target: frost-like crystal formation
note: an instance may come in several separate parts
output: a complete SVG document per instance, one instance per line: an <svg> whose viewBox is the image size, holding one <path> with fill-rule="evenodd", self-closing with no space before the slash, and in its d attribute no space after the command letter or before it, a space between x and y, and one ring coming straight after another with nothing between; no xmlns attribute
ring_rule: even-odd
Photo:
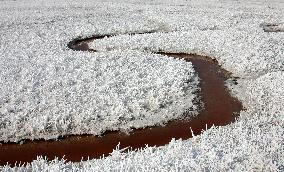
<svg viewBox="0 0 284 172"><path fill-rule="evenodd" d="M283 0L182 0L175 1L163 0L140 1L136 0L106 1L81 0L81 2L57 0L42 1L38 0L20 1L1 0L0 5L0 85L1 140L14 141L24 138L56 138L58 134L62 135L84 131L93 131L90 127L97 124L87 122L95 107L120 107L115 111L111 111L112 115L119 111L123 114L138 104L130 104L115 96L108 100L108 95L101 97L92 97L91 94L96 92L105 93L104 88L108 88L112 93L129 90L134 94L129 94L129 99L138 98L139 94L134 97L135 87L116 87L116 84L124 84L117 81L130 81L128 77L135 83L139 82L139 74L151 77L142 88L138 93L142 92L149 84L159 85L153 95L165 97L165 102L158 98L153 100L147 99L146 106L140 106L141 113L132 112L132 116L124 115L124 123L116 116L103 116L114 120L107 120L102 126L112 126L104 129L124 129L132 125L139 127L143 119L167 120L174 116L151 116L146 109L151 106L152 111L158 110L158 114L164 110L175 111L175 107L183 107L184 100L194 99L194 94L182 92L178 89L183 87L184 80L190 80L187 91L192 92L197 84L191 64L152 54L146 51L161 51L195 53L215 58L224 68L241 78L237 80L238 85L227 83L232 93L240 99L245 107L236 122L227 126L212 128L200 135L184 141L179 140L162 147L150 147L137 151L123 153L116 149L110 157L76 163L59 160L48 161L40 158L27 165L19 167L0 167L2 171L109 171L284 171L284 62L284 32L265 32L265 28L282 31L284 19L284 5ZM68 50L65 44L75 38L96 35L143 32L150 31L161 32L144 35L120 36L98 40L90 44L93 48L103 52L97 53L75 52ZM124 71L116 69L125 59L137 66L137 73L133 72L129 75L115 75ZM94 77L100 71L101 77L111 77L116 80L104 80L108 87L97 87ZM82 102L95 103L89 99L120 102L119 106L83 104ZM97 68L97 64L108 66L109 74L102 73L102 69ZM131 70L128 66L121 65L118 69ZM84 125L72 127L76 122ZM42 126L30 123L42 122ZM174 87L166 84L166 81L172 83ZM29 118L24 114L29 114L34 118ZM147 68L142 64L151 64ZM89 94L83 92L81 88L85 89ZM151 59L147 61L142 63L143 59ZM50 95L49 99L42 98ZM63 113L66 109L70 113ZM93 121L100 120L94 117ZM114 126L109 122L114 121ZM173 97L167 97L168 93ZM38 111L47 113L35 113Z"/></svg>
<svg viewBox="0 0 284 172"><path fill-rule="evenodd" d="M46 139L55 138L61 135L90 133L98 135L107 130L127 130L131 128L139 128L147 126L151 126L165 122L171 119L179 118L186 111L190 109L189 115L195 115L197 110L196 97L198 79L192 67L191 63L163 56L146 53L139 51L114 51L107 53L100 53L83 55L74 57L74 52L60 61L61 62L52 60L42 65L40 60L32 66L28 61L23 61L22 64L15 63L16 60L5 59L6 63L1 67L5 68L1 76L1 86L0 137L2 141L17 141L21 139L27 139L44 138ZM14 66L9 67L5 67L14 61ZM56 56L49 56L53 58L59 58Z"/></svg>
<svg viewBox="0 0 284 172"><path fill-rule="evenodd" d="M86 11L78 9L74 11L69 9L61 8L61 3L54 5L61 9L53 10L54 14L49 13L54 4L48 2L42 6L31 8L26 4L19 3L15 9L8 10L11 2L3 1L1 7L1 26L0 37L1 41L0 72L0 141L11 141L15 142L25 139L54 139L64 135L77 134L90 134L99 135L108 130L121 130L126 131L132 128L140 128L162 124L170 120L180 118L187 112L187 116L191 117L197 115L197 104L198 78L190 62L185 61L140 51L124 51L120 50L98 53L80 52L67 49L68 42L82 35L98 33L102 35L105 28L112 26L112 22L104 23L109 20L113 21L119 18L117 24L121 24L108 31L111 33L129 26L124 21L124 17L129 17L130 21L136 21L126 30L135 30L139 31L148 30L146 26L152 27L148 20L135 16L130 16L130 12L121 17L114 13L107 16L103 13L105 9L97 10L100 4L92 3L91 9ZM12 10L15 14L9 15ZM95 9L96 13L91 15ZM64 19L65 15L70 17Z"/></svg>

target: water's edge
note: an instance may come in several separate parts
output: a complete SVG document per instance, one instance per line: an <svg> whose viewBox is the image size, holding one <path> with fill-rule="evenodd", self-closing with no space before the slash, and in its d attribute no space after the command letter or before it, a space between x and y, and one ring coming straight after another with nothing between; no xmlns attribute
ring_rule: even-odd
<svg viewBox="0 0 284 172"><path fill-rule="evenodd" d="M47 159L54 159L55 157L64 158L71 161L79 161L94 158L98 158L103 156L108 156L120 142L120 148L132 147L134 149L145 147L146 144L150 146L159 146L167 144L173 138L180 139L178 138L187 139L192 136L191 130L196 135L200 134L200 133L213 125L220 126L226 125L234 121L242 109L242 104L235 98L231 96L225 85L225 81L231 77L229 72L221 68L218 63L210 58L202 56L179 53L158 53L160 54L177 58L183 58L187 61L191 62L200 79L201 99L204 104L204 107L199 114L199 115L189 120L175 120L168 123L164 126L149 127L144 129L134 129L129 135L118 131L108 131L101 137L91 135L71 136L59 139L58 141L46 141L42 140L34 141L26 141L22 145L14 143L3 143L0 147L0 165L20 163L30 162L40 155L49 157ZM95 36L83 39L75 39L68 43L68 47L76 51L88 51L95 52L89 48L87 43L111 35L104 35L102 36Z"/></svg>

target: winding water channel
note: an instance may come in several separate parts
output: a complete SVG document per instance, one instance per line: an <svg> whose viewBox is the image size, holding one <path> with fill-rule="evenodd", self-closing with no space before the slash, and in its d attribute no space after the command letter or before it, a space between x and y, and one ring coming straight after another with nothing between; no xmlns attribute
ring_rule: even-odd
<svg viewBox="0 0 284 172"><path fill-rule="evenodd" d="M0 165L10 164L30 162L40 155L47 156L49 160L57 157L61 158L63 157L69 161L79 161L94 158L98 158L102 156L108 156L116 146L120 143L120 148L132 147L134 149L145 147L146 144L150 146L159 146L167 144L173 138L180 139L178 138L187 139L192 137L191 129L195 135L200 134L206 127L210 128L212 125L219 126L226 125L234 121L242 108L242 104L235 98L231 96L225 85L225 81L231 77L229 72L221 68L216 61L208 57L187 54L173 53L158 53L167 56L171 56L177 58L182 58L192 63L200 79L200 83L201 93L200 91L201 100L204 104L204 108L200 111L199 115L192 119L174 120L169 122L164 126L149 127L144 129L135 129L129 134L117 131L111 131L107 132L101 137L90 135L72 136L61 138L56 141L46 141L42 140L32 141L27 140L23 144L11 143L3 143L0 146ZM75 39L68 44L68 47L76 51L90 51L95 52L94 50L89 49L88 42L103 38L110 35L105 35L101 36L95 36L85 39Z"/></svg>

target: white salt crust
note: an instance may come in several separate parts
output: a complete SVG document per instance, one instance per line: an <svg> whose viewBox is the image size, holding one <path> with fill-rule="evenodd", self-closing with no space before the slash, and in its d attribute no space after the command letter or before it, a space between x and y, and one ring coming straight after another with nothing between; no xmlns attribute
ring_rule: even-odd
<svg viewBox="0 0 284 172"><path fill-rule="evenodd" d="M227 84L233 95L243 102L244 108L236 122L227 126L210 128L200 135L184 141L174 140L167 145L159 147L148 147L138 151L123 153L117 149L109 157L74 163L58 160L49 161L39 158L28 165L13 167L7 166L1 167L3 171L284 171L284 76L283 65L284 37L283 32L271 32L267 33L263 31L263 23L284 23L284 4L282 0L253 0L249 1L235 0L150 1L138 1L134 0L123 2L104 2L80 1L80 3L70 2L36 2L30 3L2 1L0 7L1 14L5 14L1 23L8 22L12 25L1 24L1 40L5 40L5 44L1 43L1 50L14 46L10 56L15 61L23 54L34 62L46 64L52 63L47 60L43 63L41 58L33 58L36 52L28 51L31 46L37 47L41 45L26 44L26 49L19 49L15 47L30 41L26 35L21 37L6 33L8 29L14 29L19 24L19 31L23 24L28 28L36 19L45 20L40 24L47 25L51 22L57 22L56 28L52 23L53 35L47 37L57 37L68 40L75 36L88 36L94 34L101 34L150 31L154 30L167 33L156 33L148 35L126 36L119 36L93 42L92 47L101 51L108 49L119 48L123 50L100 53L104 55L114 52L113 56L117 56L117 53L134 52L126 49L136 49L134 55L142 49L154 51L158 50L204 54L217 59L220 64L226 69L233 72L234 76L240 77L236 86L229 80ZM58 53L58 47L64 47L66 40L57 39L55 42L51 42L48 49L41 51L41 56L48 52L59 57L64 51ZM94 55L70 51L70 56L75 58ZM76 26L74 31L67 30L64 34L59 30ZM75 21L76 17L80 17L81 21ZM20 66L11 62L10 66ZM14 40L7 36L15 36ZM32 12L35 8L39 13ZM47 36L41 39L45 41Z"/></svg>
<svg viewBox="0 0 284 172"><path fill-rule="evenodd" d="M192 117L197 114L198 106L197 100L198 78L190 62L139 51L115 51L100 53L76 52L67 48L67 43L81 34L94 33L103 33L105 28L109 28L117 17L121 19L119 23L123 30L124 17L119 17L115 13L105 16L106 7L91 15L100 4L94 3L88 13L83 10L73 11L74 5L71 9L62 7L56 4L53 10L49 9L55 5L47 3L48 7L42 6L29 8L26 3L21 9L21 2L15 9L9 8L8 2L4 1L1 12L3 20L1 25L0 88L0 141L9 142L17 142L24 139L55 139L61 136L76 134L90 134L99 135L108 130L118 130L127 131L133 128L142 128L162 124L170 120L183 117L184 113L188 112L187 117ZM123 14L131 21L139 23L128 27L140 31L147 30L146 26L152 27L148 20L127 14ZM5 20L10 17L9 11L15 11L13 20ZM119 25L108 31L113 32L119 29Z"/></svg>

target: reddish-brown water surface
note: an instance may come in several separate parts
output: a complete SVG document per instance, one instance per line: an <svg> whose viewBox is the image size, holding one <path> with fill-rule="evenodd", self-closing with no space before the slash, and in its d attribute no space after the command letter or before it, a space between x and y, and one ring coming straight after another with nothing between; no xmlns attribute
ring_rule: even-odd
<svg viewBox="0 0 284 172"><path fill-rule="evenodd" d="M48 159L52 159L56 157L62 158L63 157L70 161L78 161L85 160L89 158L97 158L109 155L116 146L120 143L120 148L132 147L133 149L145 147L146 144L150 146L159 146L167 144L173 138L179 139L180 138L185 139L192 138L191 129L196 136L208 127L209 129L212 125L219 126L226 125L233 122L242 108L242 104L236 99L231 96L224 84L224 81L230 77L230 73L221 68L217 63L217 62L207 57L194 55L170 53L159 53L168 56L172 56L178 58L183 58L192 63L200 79L200 86L201 90L200 94L204 107L197 116L192 119L175 120L168 123L164 126L159 126L150 128L133 130L130 134L114 131L105 133L102 137L92 136L93 135L75 136L71 136L59 139L58 141L46 141L42 140L34 141L25 141L24 144L8 143L3 143L0 147L0 165L20 163L30 162L40 155L48 157ZM76 40L69 43L68 47L74 50L87 51L94 51L89 49L87 43L96 39L102 38L102 36L80 40Z"/></svg>

